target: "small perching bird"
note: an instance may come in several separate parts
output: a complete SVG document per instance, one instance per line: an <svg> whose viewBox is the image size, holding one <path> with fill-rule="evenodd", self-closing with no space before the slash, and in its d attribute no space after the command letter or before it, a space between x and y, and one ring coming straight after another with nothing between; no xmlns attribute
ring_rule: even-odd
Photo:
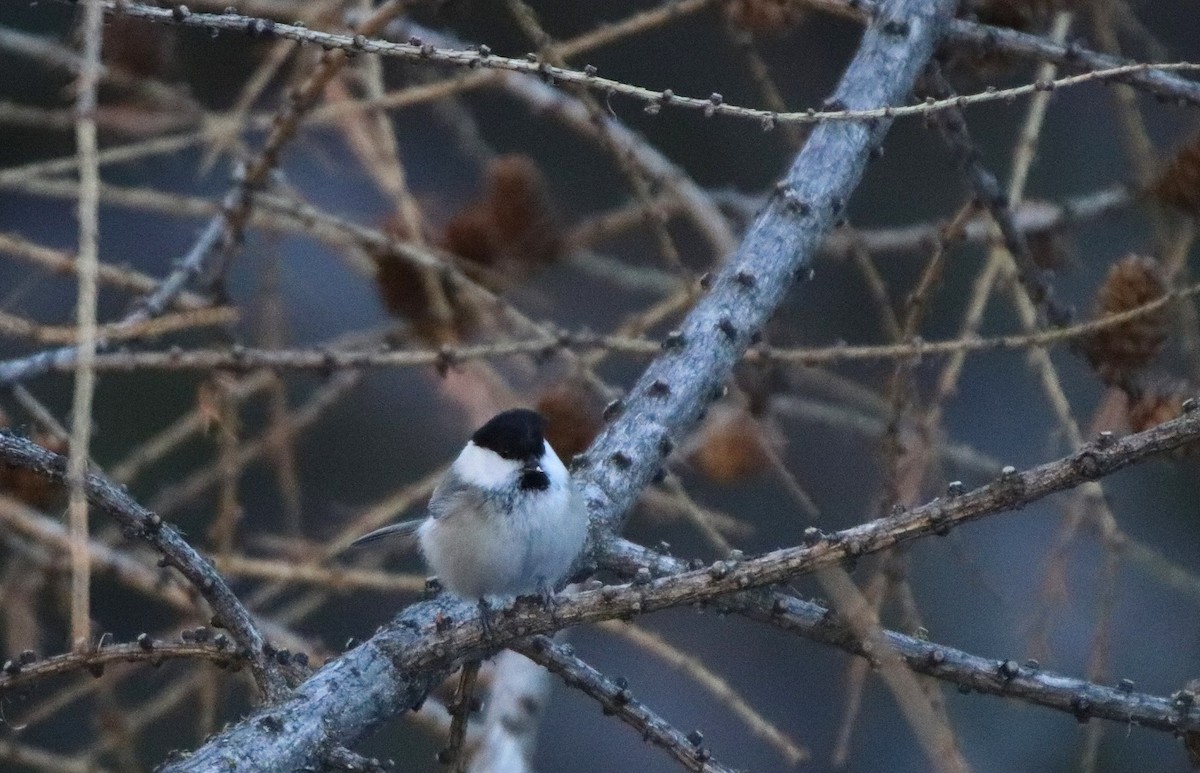
<svg viewBox="0 0 1200 773"><path fill-rule="evenodd" d="M351 548L390 536L416 536L428 564L444 587L461 598L485 602L490 597L512 597L536 592L547 598L565 577L582 548L587 534L587 516L582 500L563 463L543 437L545 419L535 411L519 409L502 412L477 429L432 494L426 519L397 523L364 535L353 543Z"/></svg>

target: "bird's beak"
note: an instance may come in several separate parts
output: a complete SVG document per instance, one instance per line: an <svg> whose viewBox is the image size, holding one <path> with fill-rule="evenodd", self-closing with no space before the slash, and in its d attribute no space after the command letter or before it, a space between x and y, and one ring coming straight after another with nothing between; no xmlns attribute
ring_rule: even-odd
<svg viewBox="0 0 1200 773"><path fill-rule="evenodd" d="M536 460L527 460L524 464L521 470L522 473L544 473L544 470L541 464Z"/></svg>

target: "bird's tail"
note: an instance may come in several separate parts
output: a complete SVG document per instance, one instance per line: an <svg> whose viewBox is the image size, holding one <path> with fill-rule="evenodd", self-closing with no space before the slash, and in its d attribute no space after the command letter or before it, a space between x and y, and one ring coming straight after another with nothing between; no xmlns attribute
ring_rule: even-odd
<svg viewBox="0 0 1200 773"><path fill-rule="evenodd" d="M421 518L392 524L368 533L357 539L349 545L347 549L354 549L366 544L375 542L379 540L396 536L415 541L417 530L422 522Z"/></svg>

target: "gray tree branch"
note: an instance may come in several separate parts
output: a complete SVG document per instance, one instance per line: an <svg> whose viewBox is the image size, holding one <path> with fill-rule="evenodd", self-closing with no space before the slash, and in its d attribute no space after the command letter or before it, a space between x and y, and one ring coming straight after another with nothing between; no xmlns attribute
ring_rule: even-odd
<svg viewBox="0 0 1200 773"><path fill-rule="evenodd" d="M703 773L734 773L732 769L714 759L710 750L703 745L703 736L696 732L686 735L672 726L637 699L624 681L609 679L574 655L569 645L559 645L542 635L522 642L514 643L514 649L561 677L566 684L582 691L599 702L606 714L613 714L641 734L644 740L663 748L686 769Z"/></svg>

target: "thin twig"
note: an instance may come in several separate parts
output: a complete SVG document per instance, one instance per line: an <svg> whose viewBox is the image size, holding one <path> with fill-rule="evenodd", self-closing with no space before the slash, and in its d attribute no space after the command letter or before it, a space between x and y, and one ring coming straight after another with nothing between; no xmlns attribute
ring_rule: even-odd
<svg viewBox="0 0 1200 773"><path fill-rule="evenodd" d="M65 251L52 249L25 239L14 233L0 232L0 251L12 257L32 263L54 274L73 275L77 273L76 258ZM154 278L129 268L100 262L97 277L100 282L131 292L140 293L152 292L157 283ZM184 310L196 310L206 305L197 296L183 292L175 301L175 306ZM70 160L77 161L73 155ZM0 172L0 180L4 174Z"/></svg>
<svg viewBox="0 0 1200 773"><path fill-rule="evenodd" d="M78 293L76 312L78 358L75 363L70 450L66 479L69 492L68 510L70 527L72 576L70 614L70 639L72 647L82 651L91 641L90 605L90 563L88 559L88 504L85 488L92 420L92 405L95 381L93 365L97 342L96 323L99 220L99 168L96 160L97 144L95 117L102 39L103 11L99 0L86 0L83 19L84 55L78 83L76 141L80 162Z"/></svg>
<svg viewBox="0 0 1200 773"><path fill-rule="evenodd" d="M551 353L561 348L576 351L597 350L647 356L659 353L669 341L582 332L560 332L552 343L543 338L527 340L515 339L474 346L445 346L438 349L364 350L321 347L310 349L262 349L237 346L230 349L173 349L166 351L121 351L98 354L95 363L96 372L146 370L191 371L281 369L323 372L395 367L449 367L474 360ZM815 348L753 346L744 356L749 363L789 363L810 366L840 362L903 359L922 360L927 358L993 351L1016 351L1075 340L1150 314L1179 301L1200 295L1200 282L1167 293L1129 310L1056 329L990 337L971 335L945 341L914 340L903 344L843 345ZM51 372L66 369L65 365L52 367Z"/></svg>
<svg viewBox="0 0 1200 773"><path fill-rule="evenodd" d="M239 91L238 97L231 109L214 124L215 131L208 141L208 146L198 166L203 171L207 171L218 157L236 141L248 118L250 109L278 71L298 48L293 41L283 40L275 44ZM306 23L323 20L326 11L335 4L331 0L314 11L306 5L299 17Z"/></svg>
<svg viewBox="0 0 1200 773"><path fill-rule="evenodd" d="M1071 312L1057 302L1043 270L1035 262L1024 232L1017 227L1009 203L1009 197L1001 188L998 178L980 160L981 152L971 139L963 112L959 109L953 108L936 115L936 122L981 203L992 217L1017 268L1017 278L1036 307L1044 312L1047 319L1054 327L1063 327L1070 323ZM936 65L931 65L925 79L929 92L939 98L946 99L954 97L952 89Z"/></svg>
<svg viewBox="0 0 1200 773"><path fill-rule="evenodd" d="M1120 562L1120 554L1109 546L1105 552L1098 593L1100 605L1094 630L1086 677L1089 681L1098 682L1108 677L1110 640L1115 609L1118 597L1117 578ZM1094 773L1098 760L1099 748L1103 738L1104 726L1098 723L1086 729L1080 765L1080 773Z"/></svg>
<svg viewBox="0 0 1200 773"><path fill-rule="evenodd" d="M921 687L915 675L891 645L876 616L847 572L840 566L817 571L817 579L823 589L831 598L840 621L849 629L878 669L880 676L894 697L902 713L921 746L932 768L941 771L957 771L965 773L971 769L962 753L952 727L943 712L937 711Z"/></svg>
<svg viewBox="0 0 1200 773"><path fill-rule="evenodd" d="M165 457L193 437L203 432L208 425L208 419L197 409L193 409L162 430L143 441L122 459L110 467L109 471L113 481L128 485L152 465ZM243 401L264 390L275 377L270 371L257 371L235 381L230 388L230 398L236 401Z"/></svg>
<svg viewBox="0 0 1200 773"><path fill-rule="evenodd" d="M160 553L194 585L209 603L216 617L240 646L247 650L256 681L267 697L274 700L285 694L287 689L277 664L263 652L264 639L250 615L217 572L170 526L157 515L143 508L122 489L97 473L89 473L85 479L85 492L91 505L113 517L132 538L141 539ZM65 481L66 459L24 439L0 431L0 456L8 465L34 471L59 484Z"/></svg>
<svg viewBox="0 0 1200 773"><path fill-rule="evenodd" d="M268 454L282 438L276 437L272 430L231 450L230 457L194 471L179 483L163 487L150 501L151 510L165 517L172 514L230 474L238 474L250 464ZM341 372L317 389L289 418L287 423L277 428L294 435L310 427L361 381L361 372L354 370Z"/></svg>
<svg viewBox="0 0 1200 773"><path fill-rule="evenodd" d="M0 692L26 687L50 677L86 670L97 677L109 663L144 663L155 665L171 660L206 660L226 668L233 667L240 668L244 657L227 643L194 642L165 642L156 640L143 633L137 641L122 644L104 643L99 647L41 658L32 652L24 653L6 662L4 670L0 675Z"/></svg>
<svg viewBox="0 0 1200 773"><path fill-rule="evenodd" d="M706 116L722 115L769 124L783 122L803 124L897 118L1021 96L1101 80L1128 81L1155 91L1200 104L1200 84L1172 76L1176 72L1200 71L1200 63L1123 63L1114 57L1100 57L1111 64L1079 75L1064 77L1048 84L1040 83L947 98L916 106L792 112L782 113L733 105L720 98L700 98L677 95L671 90L655 90L600 76L589 70L580 71L536 61L498 56L488 51L440 47L425 43L396 43L368 36L375 31L364 26L359 34L338 34L234 13L218 14L176 14L174 10L115 0L103 0L106 12L188 27L224 31L268 30L276 36L314 44L336 52L371 53L413 61L434 63L472 69L494 69L534 75L565 84L581 86L605 94L618 94L652 106L667 106L698 110ZM1035 43L1043 54L1050 54L1053 49L1041 47L1044 41L1031 35L1013 40L1014 45ZM1083 61L1082 52L1064 53L1062 57Z"/></svg>
<svg viewBox="0 0 1200 773"><path fill-rule="evenodd" d="M298 435L289 428L291 416L287 383L277 374L273 373L268 388L268 404L270 415L270 428L266 431L273 440L271 454L285 520L285 530L294 536L303 532L303 506L301 494L302 489L295 445ZM282 294L281 279L283 256L273 251L263 271L263 284L260 303L261 325L260 339L265 346L272 347L282 346L285 340L286 310ZM223 382L222 394L236 413L236 383Z"/></svg>
<svg viewBox="0 0 1200 773"><path fill-rule="evenodd" d="M108 769L88 761L81 761L72 757L20 743L11 739L0 740L0 758L16 765L26 766L49 773L106 773Z"/></svg>
<svg viewBox="0 0 1200 773"><path fill-rule="evenodd" d="M35 59L50 68L77 75L82 74L85 69L94 66L89 64L87 54L80 55L57 40L5 27L0 27L0 48L17 55ZM199 112L197 103L180 89L156 80L100 64L96 70L96 76L99 80L160 104L178 113L194 115Z"/></svg>
<svg viewBox="0 0 1200 773"><path fill-rule="evenodd" d="M327 47L319 65L304 82L291 91L272 123L271 130L259 151L248 165L237 188L237 195L233 205L226 210L224 218L234 241L239 240L252 207L253 194L259 188L264 186L270 173L278 165L283 147L295 136L301 122L316 103L332 79L342 70L349 58L348 48ZM398 0L386 0L360 25L359 32L353 39L375 34L403 9L403 3ZM278 35L282 26L269 21L243 18L239 30L261 35ZM205 15L189 13L184 5L168 10L166 16L159 21L177 21L182 24ZM123 4L119 9L113 4L106 9L120 14L129 13L134 7L130 4Z"/></svg>
<svg viewBox="0 0 1200 773"><path fill-rule="evenodd" d="M605 711L614 715L637 731L643 739L665 749L671 756L688 770L710 773L735 773L732 769L713 759L708 748L703 746L703 736L697 733L686 735L673 727L658 715L635 698L623 682L609 679L580 659L566 646L556 644L546 637L539 636L512 644L513 649L545 667L562 678L567 685L580 690L599 702Z"/></svg>
<svg viewBox="0 0 1200 773"><path fill-rule="evenodd" d="M480 660L472 660L465 663L462 668L458 690L454 703L449 708L452 718L447 746L439 754L439 760L445 764L449 764L452 773L466 773L468 769L468 755L465 742L468 719L471 713L475 687L481 664Z"/></svg>
<svg viewBox="0 0 1200 773"><path fill-rule="evenodd" d="M237 309L230 307L213 307L165 315L161 317L130 325L120 324L93 325L96 339L114 342L123 340L152 338L195 328L230 324L237 321L239 314ZM62 344L75 342L81 330L81 326L50 325L42 324L0 310L0 333L29 339L39 344Z"/></svg>
<svg viewBox="0 0 1200 773"><path fill-rule="evenodd" d="M291 561L257 558L235 554L214 557L214 564L219 571L236 577L284 582L290 586L311 585L336 593L354 590L370 590L392 593L398 592L419 593L425 589L426 577L422 575L337 567L329 568L308 564L299 564Z"/></svg>

